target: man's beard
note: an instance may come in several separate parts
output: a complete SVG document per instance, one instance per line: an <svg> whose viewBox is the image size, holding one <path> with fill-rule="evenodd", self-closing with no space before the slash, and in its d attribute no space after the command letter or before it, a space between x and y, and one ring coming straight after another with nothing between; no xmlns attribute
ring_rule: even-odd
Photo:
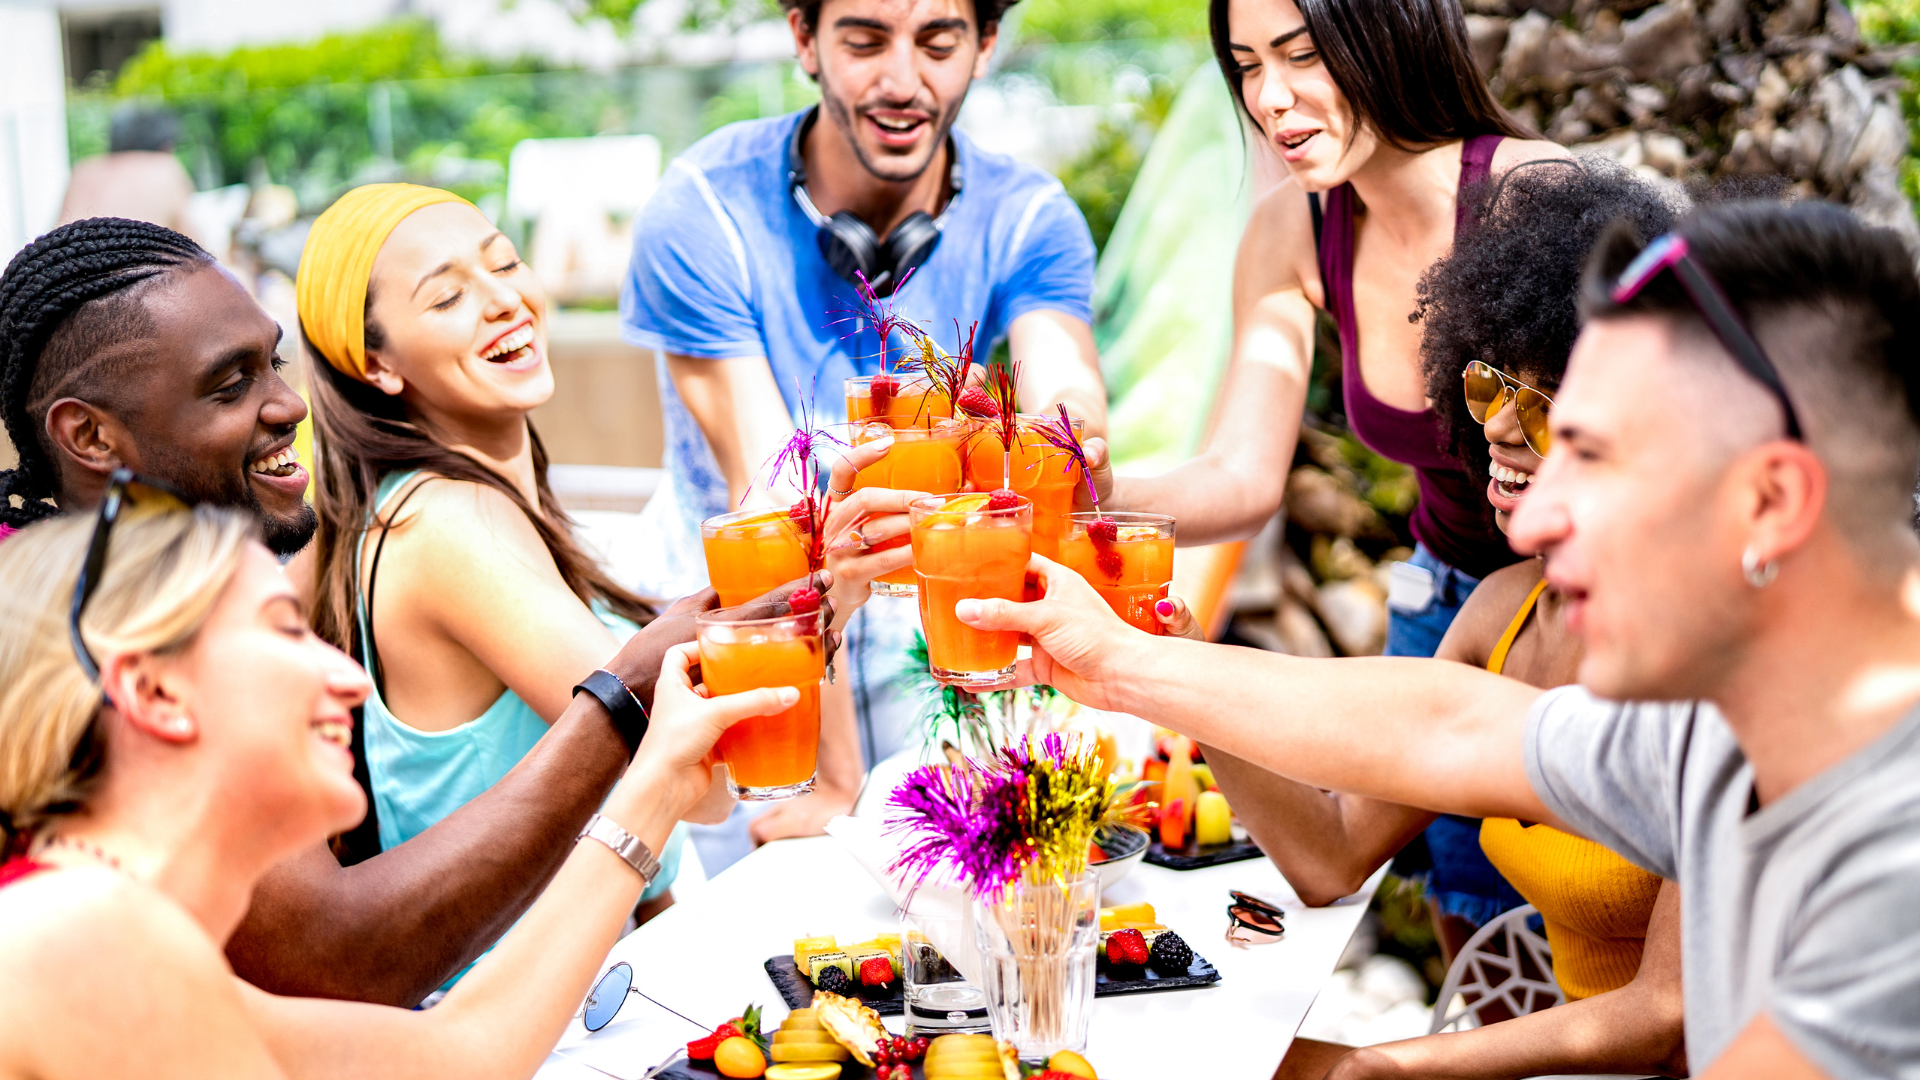
<svg viewBox="0 0 1920 1080"><path fill-rule="evenodd" d="M278 517L268 514L243 472L237 475L226 470L209 470L193 459L174 452L164 450L145 455L156 478L171 484L197 503L245 511L260 525L262 542L276 555L284 559L303 549L311 540L318 527L317 512L304 501L290 514Z"/></svg>
<svg viewBox="0 0 1920 1080"><path fill-rule="evenodd" d="M912 183L923 174L947 144L959 110L964 101L964 95L949 108L933 111L935 136L925 156L909 174L891 175L869 157L856 131L859 120L854 110L836 96L823 66L819 76L822 103L844 135L861 166L875 178L892 183Z"/></svg>

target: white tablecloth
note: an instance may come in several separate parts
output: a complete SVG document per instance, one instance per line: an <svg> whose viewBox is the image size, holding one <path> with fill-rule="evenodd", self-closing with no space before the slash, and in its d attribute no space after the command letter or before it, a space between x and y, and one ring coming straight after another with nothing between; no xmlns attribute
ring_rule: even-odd
<svg viewBox="0 0 1920 1080"><path fill-rule="evenodd" d="M1087 1056L1105 1080L1159 1080L1203 1076L1213 1080L1269 1080L1357 925L1385 868L1357 895L1320 910L1303 907L1272 864L1264 858L1181 873L1143 863L1102 897L1105 904L1150 900L1161 920L1216 966L1223 977L1214 987L1098 998ZM897 927L894 909L877 883L831 838L780 841L760 849L616 945L607 961L631 963L641 996L632 996L613 1025L589 1036L576 1020L539 1074L542 1080L580 1080L608 1075L636 1080L668 1057L674 1048L758 1002L770 1027L788 1012L763 970L766 958L790 951L795 937L830 932L852 941ZM1224 941L1229 888L1274 898L1288 911L1287 938L1277 943L1236 951Z"/></svg>

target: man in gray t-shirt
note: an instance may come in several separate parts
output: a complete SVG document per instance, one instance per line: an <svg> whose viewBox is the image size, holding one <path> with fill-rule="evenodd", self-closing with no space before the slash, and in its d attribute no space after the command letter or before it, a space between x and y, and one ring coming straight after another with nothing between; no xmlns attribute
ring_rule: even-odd
<svg viewBox="0 0 1920 1080"><path fill-rule="evenodd" d="M1543 802L1566 825L1662 877L1681 881L1688 1059L1711 1063L1764 1009L1789 1040L1831 1077L1910 1075L1920 1048L1920 712L1911 713L1877 740L1765 806L1755 808L1752 770L1718 709L1707 703L1621 705L1599 700L1579 687L1545 693L1534 706L1524 734L1527 777Z"/></svg>
<svg viewBox="0 0 1920 1080"><path fill-rule="evenodd" d="M1701 1080L1920 1077L1920 543L1911 527L1911 494L1920 475L1920 290L1909 251L1891 230L1868 229L1841 208L1812 201L1713 205L1649 245L1617 225L1597 245L1580 303L1585 325L1550 405L1552 447L1537 475L1498 481L1521 498L1508 534L1518 550L1541 553L1560 619L1582 646L1578 687L1548 692L1454 662L1397 658L1310 660L1127 631L1081 579L1038 561L1046 598L1034 603L960 601L955 615L980 629L1022 631L1035 641L1027 675L1087 704L1141 716L1299 782L1435 811L1536 821L1592 837L1681 886L1683 993L1653 996L1654 1008L1684 1008L1688 1067ZM1602 995L1567 1007L1622 1034ZM1521 430L1510 396L1485 420L1490 435ZM1353 1055L1327 1075L1345 1078Z"/></svg>

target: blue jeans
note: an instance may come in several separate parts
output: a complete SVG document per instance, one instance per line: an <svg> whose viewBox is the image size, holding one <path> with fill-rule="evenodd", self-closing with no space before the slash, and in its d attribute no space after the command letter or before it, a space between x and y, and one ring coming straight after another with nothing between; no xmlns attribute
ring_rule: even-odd
<svg viewBox="0 0 1920 1080"><path fill-rule="evenodd" d="M1426 876L1430 901L1442 914L1457 916L1479 925L1525 901L1488 861L1478 843L1479 820L1443 814L1395 860L1395 870L1407 876ZM1393 571L1393 587L1389 602L1389 625L1385 655L1433 657L1449 626L1480 581L1442 562L1422 543L1403 569Z"/></svg>

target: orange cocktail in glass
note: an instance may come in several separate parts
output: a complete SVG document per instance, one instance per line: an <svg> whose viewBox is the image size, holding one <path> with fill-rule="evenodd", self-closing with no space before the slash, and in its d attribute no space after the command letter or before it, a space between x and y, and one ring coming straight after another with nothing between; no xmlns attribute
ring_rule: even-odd
<svg viewBox="0 0 1920 1080"><path fill-rule="evenodd" d="M824 610L766 618L748 618L748 609L734 607L696 614L703 684L716 696L761 688L795 686L801 693L797 704L776 715L749 718L728 728L716 745L716 754L727 764L733 796L745 801L769 801L797 796L813 790L820 730L820 685L825 675Z"/></svg>
<svg viewBox="0 0 1920 1080"><path fill-rule="evenodd" d="M1059 561L1086 579L1120 617L1138 629L1157 635L1165 633L1154 612L1156 603L1169 595L1174 555L1174 519L1166 516L1134 513L1073 513L1066 537L1062 540Z"/></svg>
<svg viewBox="0 0 1920 1080"><path fill-rule="evenodd" d="M844 380L848 422L856 424L870 420L882 420L897 428L931 427L940 420L954 417L954 406L948 394L926 378L894 376L855 377ZM881 393L875 394L873 385L876 380L882 380Z"/></svg>
<svg viewBox="0 0 1920 1080"><path fill-rule="evenodd" d="M716 589L721 606L739 606L809 573L807 521L793 517L789 510L770 509L742 511L710 518L700 525L710 584Z"/></svg>
<svg viewBox="0 0 1920 1080"><path fill-rule="evenodd" d="M1022 599L1028 559L1031 551L1032 505L1027 499L1016 497L1012 506L994 509L986 493L926 497L910 504L911 533L922 623L933 677L943 683L975 690L1011 685L1020 633L982 631L959 622L954 607L960 599Z"/></svg>
<svg viewBox="0 0 1920 1080"><path fill-rule="evenodd" d="M1039 432L1039 424L1059 424L1057 417L1021 413L1011 463L1010 489L1033 502L1033 552L1058 561L1059 542L1066 533L1077 487L1082 483L1083 472L1071 454L1049 443ZM990 491L1006 486L1008 463L998 425L988 422L968 442L966 460L970 488L976 491ZM1071 422L1076 435L1083 429L1082 421L1076 418Z"/></svg>
<svg viewBox="0 0 1920 1080"><path fill-rule="evenodd" d="M940 494L959 492L965 485L964 453L966 441L974 426L968 421L942 418L927 428L894 428L878 421L855 425L849 442L855 446L890 437L895 441L883 458L857 474L853 489L882 488ZM873 594L911 597L916 591L913 569L908 568L876 578L870 586ZM909 542L905 536L875 546L875 551L896 548Z"/></svg>

